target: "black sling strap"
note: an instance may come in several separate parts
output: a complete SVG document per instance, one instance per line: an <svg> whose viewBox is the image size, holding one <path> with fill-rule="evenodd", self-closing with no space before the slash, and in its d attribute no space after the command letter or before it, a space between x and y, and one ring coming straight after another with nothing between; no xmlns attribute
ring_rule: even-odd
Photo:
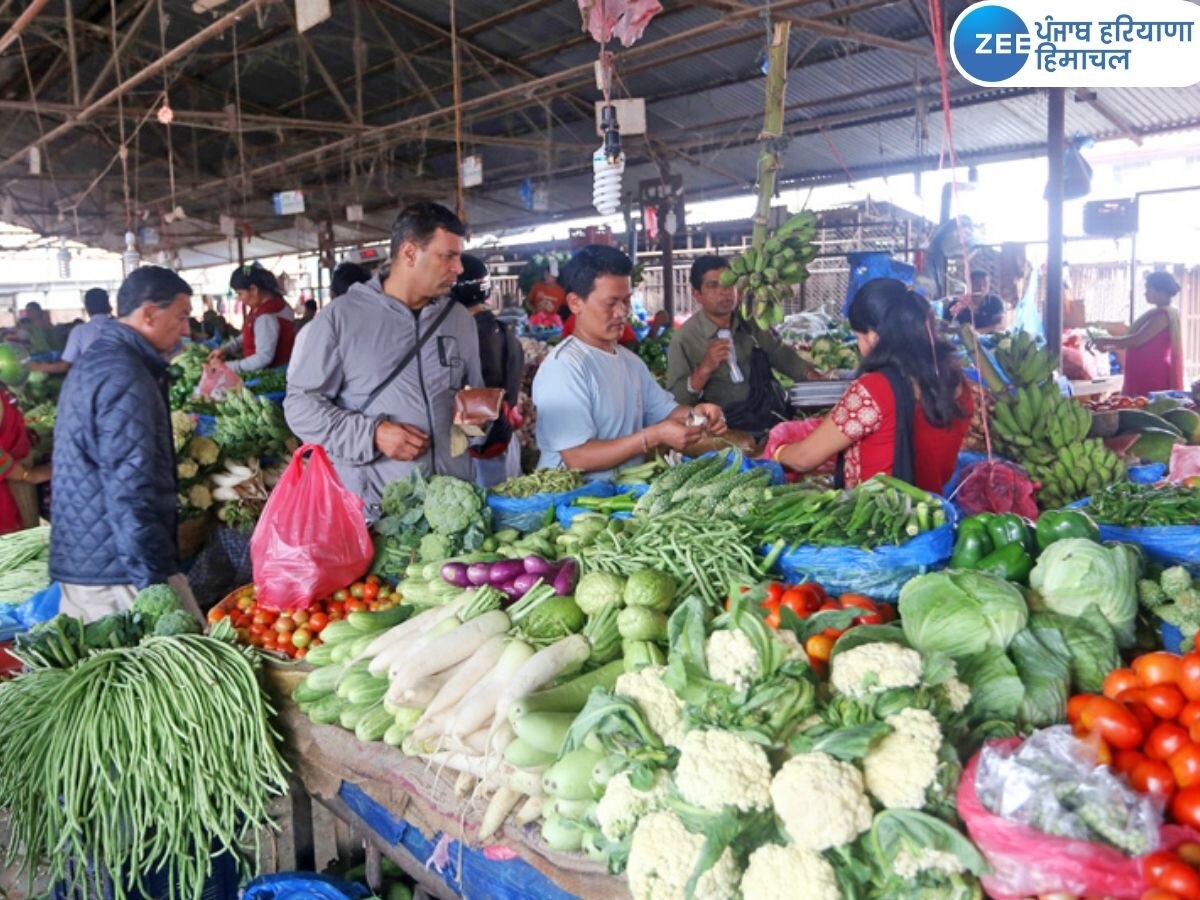
<svg viewBox="0 0 1200 900"><path fill-rule="evenodd" d="M404 356L397 367L370 393L360 410L365 412L384 391L400 376L416 357L423 347L434 334L449 314L455 304L455 300L447 299L444 307L434 320L431 326L422 336L419 332L419 321L417 325L418 336L414 345Z"/></svg>

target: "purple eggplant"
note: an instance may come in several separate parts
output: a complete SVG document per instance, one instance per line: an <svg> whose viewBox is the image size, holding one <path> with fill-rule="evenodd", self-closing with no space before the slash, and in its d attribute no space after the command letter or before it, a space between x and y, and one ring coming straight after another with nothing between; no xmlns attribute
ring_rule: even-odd
<svg viewBox="0 0 1200 900"><path fill-rule="evenodd" d="M524 574L525 570L521 560L501 560L491 564L488 583L494 586L498 583L510 583L518 576Z"/></svg>
<svg viewBox="0 0 1200 900"><path fill-rule="evenodd" d="M462 563L448 562L442 566L440 572L442 580L449 584L459 588L466 588L470 587L472 583L468 577L468 566Z"/></svg>
<svg viewBox="0 0 1200 900"><path fill-rule="evenodd" d="M568 558L561 563L552 583L555 593L560 596L567 596L571 594L575 586L577 571L577 566L573 559Z"/></svg>
<svg viewBox="0 0 1200 900"><path fill-rule="evenodd" d="M524 571L529 574L539 576L548 581L556 575L559 567L552 563L537 555L528 555L523 561Z"/></svg>
<svg viewBox="0 0 1200 900"><path fill-rule="evenodd" d="M519 591L514 584L510 583L495 584L491 586L507 596L510 601L517 601L523 596L523 592Z"/></svg>
<svg viewBox="0 0 1200 900"><path fill-rule="evenodd" d="M545 581L541 576L528 573L523 573L515 578L512 583L514 587L519 591L522 597L527 593L540 581Z"/></svg>
<svg viewBox="0 0 1200 900"><path fill-rule="evenodd" d="M491 572L491 565L487 563L473 563L467 569L467 578L470 584L474 586L480 586L487 585L492 583Z"/></svg>

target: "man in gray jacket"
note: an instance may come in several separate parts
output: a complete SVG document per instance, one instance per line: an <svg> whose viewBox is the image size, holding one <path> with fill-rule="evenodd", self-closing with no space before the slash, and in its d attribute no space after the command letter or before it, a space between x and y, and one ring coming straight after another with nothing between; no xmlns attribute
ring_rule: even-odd
<svg viewBox="0 0 1200 900"><path fill-rule="evenodd" d="M456 392L466 385L483 385L476 326L469 312L447 296L461 270L465 226L451 211L434 203L415 203L402 210L393 224L390 264L367 283L356 284L303 330L288 369L288 390L284 408L289 427L304 441L324 445L346 487L364 500L368 522L380 517L379 504L385 485L420 467L426 475L448 474L472 481L472 463L470 455L450 456L450 437Z"/></svg>

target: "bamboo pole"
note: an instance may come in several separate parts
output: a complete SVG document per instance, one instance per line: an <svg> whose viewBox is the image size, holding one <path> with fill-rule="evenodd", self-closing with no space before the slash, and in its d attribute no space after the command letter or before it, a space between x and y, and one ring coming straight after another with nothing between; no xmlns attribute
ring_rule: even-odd
<svg viewBox="0 0 1200 900"><path fill-rule="evenodd" d="M752 246L760 252L767 238L770 207L775 191L777 173L780 167L780 142L783 135L790 23L785 21L774 24L768 55L768 66L765 95L764 126L758 138L762 146L758 162L758 205L753 219Z"/></svg>

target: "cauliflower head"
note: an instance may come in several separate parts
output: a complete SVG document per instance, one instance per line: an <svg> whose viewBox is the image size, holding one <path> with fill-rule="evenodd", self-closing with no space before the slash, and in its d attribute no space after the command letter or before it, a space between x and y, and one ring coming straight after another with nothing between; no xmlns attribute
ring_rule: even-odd
<svg viewBox="0 0 1200 900"><path fill-rule="evenodd" d="M972 694L970 688L956 677L952 677L940 686L946 703L953 712L959 713L966 709L970 702Z"/></svg>
<svg viewBox="0 0 1200 900"><path fill-rule="evenodd" d="M877 642L858 646L834 656L831 665L830 681L835 693L858 698L896 688L915 687L921 683L922 673L922 659L918 652L893 643Z"/></svg>
<svg viewBox="0 0 1200 900"><path fill-rule="evenodd" d="M635 671L618 676L613 692L632 701L639 707L651 729L669 746L679 746L684 737L683 702L661 679L666 666L645 666Z"/></svg>
<svg viewBox="0 0 1200 900"><path fill-rule="evenodd" d="M678 817L671 812L657 811L642 818L633 833L627 868L630 891L634 900L685 900L687 885L704 845L705 837L688 832ZM702 874L698 880L694 896L698 900L724 900L735 895L739 878L738 868L730 849L726 849L714 865Z"/></svg>
<svg viewBox="0 0 1200 900"><path fill-rule="evenodd" d="M184 459L177 464L177 475L180 480L187 480L197 476L199 468L196 462L190 459Z"/></svg>
<svg viewBox="0 0 1200 900"><path fill-rule="evenodd" d="M769 808L771 801L771 766L764 750L759 746L731 732L719 730L696 730L687 733L682 743L674 781L680 795L686 802L711 811L719 811L729 805L743 811Z"/></svg>
<svg viewBox="0 0 1200 900"><path fill-rule="evenodd" d="M807 662L808 658L807 654L796 635L789 629L783 628L771 632L773 638L783 645L786 653L785 657L786 661L802 661Z"/></svg>
<svg viewBox="0 0 1200 900"><path fill-rule="evenodd" d="M211 507L213 500L212 495L207 486L200 484L196 484L191 487L187 494L188 505L200 510L206 510Z"/></svg>
<svg viewBox="0 0 1200 900"><path fill-rule="evenodd" d="M187 444L195 429L195 423L191 416L182 410L176 410L171 412L170 418L171 422L174 446L177 453L181 451Z"/></svg>
<svg viewBox="0 0 1200 900"><path fill-rule="evenodd" d="M197 463L202 466L210 466L216 464L220 456L220 446L209 437L194 436L188 444L188 455Z"/></svg>
<svg viewBox="0 0 1200 900"><path fill-rule="evenodd" d="M749 858L748 865L741 882L741 895L748 900L840 900L841 894L832 865L816 852L794 846L784 846L765 844L754 851Z"/></svg>
<svg viewBox="0 0 1200 900"><path fill-rule="evenodd" d="M936 779L939 766L938 753L942 744L942 734L938 722L931 713L924 709L910 708L888 717L885 722L894 730L870 750L863 762L866 787L886 808L920 809L925 806L927 791Z"/></svg>
<svg viewBox="0 0 1200 900"><path fill-rule="evenodd" d="M821 751L795 756L781 767L771 783L770 793L776 812L793 844L800 848L818 852L849 843L870 828L873 817L871 805L864 792L862 775L853 765L839 761Z"/></svg>
<svg viewBox="0 0 1200 900"><path fill-rule="evenodd" d="M709 673L712 678L729 685L737 691L744 691L757 679L761 672L761 663L757 652L748 636L740 629L714 631L707 640L705 652Z"/></svg>
<svg viewBox="0 0 1200 900"><path fill-rule="evenodd" d="M596 819L605 838L614 842L622 840L637 824L641 818L662 808L666 798L668 779L665 772L659 772L652 787L645 791L639 790L632 785L628 772L621 772L610 779L601 798L597 804L595 812Z"/></svg>
<svg viewBox="0 0 1200 900"><path fill-rule="evenodd" d="M893 860L893 871L905 880L914 880L925 872L931 872L951 876L965 871L959 859L952 853L923 846L916 855L903 847Z"/></svg>

